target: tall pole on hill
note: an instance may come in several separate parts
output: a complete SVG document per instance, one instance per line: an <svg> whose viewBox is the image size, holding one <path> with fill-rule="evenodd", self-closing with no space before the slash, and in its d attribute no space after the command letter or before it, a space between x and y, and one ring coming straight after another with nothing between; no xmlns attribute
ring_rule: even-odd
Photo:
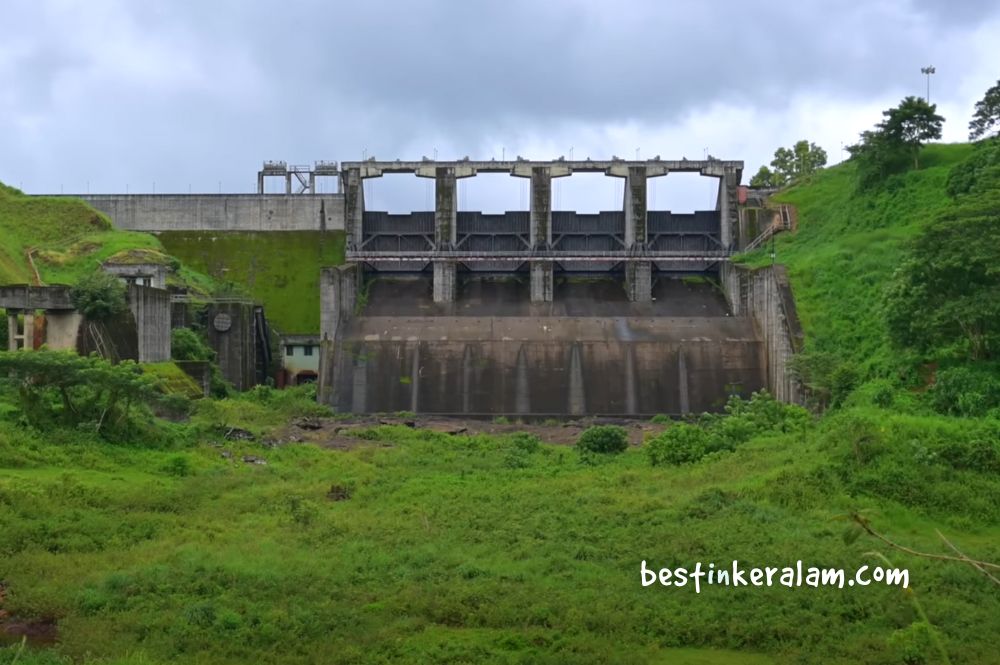
<svg viewBox="0 0 1000 665"><path fill-rule="evenodd" d="M936 73L936 68L933 66L921 67L921 73L925 74L927 78L927 90L925 100L929 105L930 102L930 78L932 74Z"/></svg>

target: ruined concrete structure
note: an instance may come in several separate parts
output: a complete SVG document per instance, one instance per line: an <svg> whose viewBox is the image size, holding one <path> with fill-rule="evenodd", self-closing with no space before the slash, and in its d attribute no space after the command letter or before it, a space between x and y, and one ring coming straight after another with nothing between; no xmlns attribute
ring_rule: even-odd
<svg viewBox="0 0 1000 665"><path fill-rule="evenodd" d="M89 321L75 309L70 299L69 286L43 286L14 285L0 287L0 308L7 312L8 350L37 349L43 346L52 350L74 350L84 353L95 352L114 361L129 359L141 362L162 362L170 359L170 294L164 290L146 286L130 285L127 291L128 312L113 323Z"/></svg>

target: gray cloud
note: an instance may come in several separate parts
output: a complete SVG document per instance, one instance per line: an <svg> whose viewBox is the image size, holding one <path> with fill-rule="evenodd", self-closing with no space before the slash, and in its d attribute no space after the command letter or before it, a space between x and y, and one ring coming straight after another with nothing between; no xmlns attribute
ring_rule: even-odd
<svg viewBox="0 0 1000 665"><path fill-rule="evenodd" d="M509 145L512 153L528 144L580 145L577 139L631 124L655 133L719 108L781 114L793 98L833 99L845 105L863 105L921 92L919 66L933 61L943 76L968 68L965 40L1000 14L990 3L923 0L867 3L843 2L710 3L641 1L609 2L511 0L504 3L405 1L250 3L235 0L132 3L119 0L74 3L16 0L0 30L0 178L34 191L82 190L89 180L92 191L149 190L155 180L159 191L216 190L249 191L260 159L358 159L363 149L382 157L419 156L440 147L442 156L474 155L497 142ZM712 144L714 153L737 158L727 146Z"/></svg>

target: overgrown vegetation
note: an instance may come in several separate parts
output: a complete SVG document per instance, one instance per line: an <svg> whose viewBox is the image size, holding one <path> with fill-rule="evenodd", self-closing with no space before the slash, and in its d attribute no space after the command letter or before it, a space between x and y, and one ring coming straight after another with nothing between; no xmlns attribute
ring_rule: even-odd
<svg viewBox="0 0 1000 665"><path fill-rule="evenodd" d="M207 295L217 288L212 279L181 264L166 254L156 237L150 234L116 230L105 216L80 200L67 197L26 196L18 190L0 183L0 219L2 226L0 237L0 284L77 284L110 258L127 261L130 256L141 256L144 261L162 262L175 268L169 279L171 284L198 295Z"/></svg>
<svg viewBox="0 0 1000 665"><path fill-rule="evenodd" d="M169 253L179 258L184 264L209 275L233 293L248 295L263 304L269 321L283 334L314 334L319 328L319 277L321 268L342 264L344 259L344 233L337 231L291 231L278 233L268 232L164 232L157 235Z"/></svg>
<svg viewBox="0 0 1000 665"><path fill-rule="evenodd" d="M132 436L141 436L148 413L146 409L156 396L155 381L134 363L126 362L115 365L96 356L80 356L71 352L36 351L32 352L0 352L0 385L6 385L16 394L17 404L26 423L37 429L43 430L58 426L92 431L108 440L126 440Z"/></svg>
<svg viewBox="0 0 1000 665"><path fill-rule="evenodd" d="M815 144L805 140L800 140L791 148L780 147L775 152L770 169L766 166L761 166L757 173L749 181L750 187L777 188L798 181L813 174L826 165L827 157L825 150Z"/></svg>
<svg viewBox="0 0 1000 665"><path fill-rule="evenodd" d="M73 305L78 311L90 320L99 321L105 321L113 318L127 311L126 290L125 286L117 277L102 271L95 271L83 277L70 291L70 298Z"/></svg>

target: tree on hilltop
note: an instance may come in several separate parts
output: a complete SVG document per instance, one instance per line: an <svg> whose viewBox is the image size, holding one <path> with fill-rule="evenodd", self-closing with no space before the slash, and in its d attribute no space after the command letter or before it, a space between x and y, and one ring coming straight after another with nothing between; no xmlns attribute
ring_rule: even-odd
<svg viewBox="0 0 1000 665"><path fill-rule="evenodd" d="M1000 80L997 84L988 89L982 99L976 103L973 119L969 124L969 140L974 141L986 136L1000 125Z"/></svg>
<svg viewBox="0 0 1000 665"><path fill-rule="evenodd" d="M776 150L770 168L762 166L749 182L751 187L779 187L814 173L825 165L827 161L827 153L814 143L801 139L790 148L780 147Z"/></svg>

